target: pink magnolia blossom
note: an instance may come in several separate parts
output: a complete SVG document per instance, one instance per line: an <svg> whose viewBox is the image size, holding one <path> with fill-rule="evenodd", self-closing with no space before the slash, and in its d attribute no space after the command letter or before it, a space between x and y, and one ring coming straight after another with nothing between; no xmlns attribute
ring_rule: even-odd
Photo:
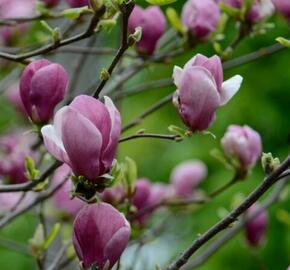
<svg viewBox="0 0 290 270"><path fill-rule="evenodd" d="M207 36L211 33L215 31L218 25L220 18L220 11L218 6L215 1L211 0L188 0L183 7L182 12L181 19L182 17L182 22L195 37L199 38L203 38Z"/></svg>
<svg viewBox="0 0 290 270"><path fill-rule="evenodd" d="M28 116L36 123L46 123L52 118L55 106L61 101L63 100L68 84L68 74L62 66L58 64L52 63L47 60L36 60L26 66L21 76L20 83L20 95Z"/></svg>
<svg viewBox="0 0 290 270"><path fill-rule="evenodd" d="M254 130L248 126L231 125L228 129L221 141L222 146L226 154L236 157L240 162L242 166L246 169L250 168L255 165L255 164L261 155L262 151L262 147L261 138L259 134Z"/></svg>
<svg viewBox="0 0 290 270"><path fill-rule="evenodd" d="M235 94L240 88L242 81L242 76L237 75L223 82L223 70L220 58L216 55L210 58L199 54L186 63L183 69L177 66L174 67L173 76L174 82L177 87L173 100L173 102L177 109L184 123L193 131L201 131L207 129L211 124L215 118L215 113L218 108L226 104Z"/></svg>
<svg viewBox="0 0 290 270"><path fill-rule="evenodd" d="M109 97L105 97L104 103L89 96L84 95L80 95L73 100L70 105L63 107L55 114L54 121L54 125L48 125L43 127L41 131L44 139L44 143L48 151L57 159L65 163L71 167L73 172L77 176L84 176L88 181L98 182L98 178L104 174L108 173L110 169L116 152L120 134L121 126L121 121L120 114Z"/></svg>
<svg viewBox="0 0 290 270"><path fill-rule="evenodd" d="M137 48L139 52L150 55L153 54L156 47L158 41L165 31L166 27L166 20L160 8L156 6L150 6L145 9L139 6L135 6L130 16L129 21L129 28L131 33L135 33L135 28L139 26L142 28L142 35L141 39L137 44Z"/></svg>
<svg viewBox="0 0 290 270"><path fill-rule="evenodd" d="M73 242L77 255L85 268L87 268L94 263L100 270L106 265L108 270L111 269L120 257L127 245L129 240L131 230L130 225L123 214L119 213L116 209L109 204L105 203L98 203L84 206L75 219L73 227Z"/></svg>
<svg viewBox="0 0 290 270"><path fill-rule="evenodd" d="M89 0L66 0L66 1L70 7L75 8L89 5Z"/></svg>
<svg viewBox="0 0 290 270"><path fill-rule="evenodd" d="M207 174L207 169L204 163L200 161L196 160L190 160L181 163L174 168L171 175L171 181L177 196L188 198L186 197L191 197L193 194L194 189L204 180Z"/></svg>
<svg viewBox="0 0 290 270"><path fill-rule="evenodd" d="M276 9L276 10L289 19L290 19L290 1L286 0L272 0L273 3Z"/></svg>
<svg viewBox="0 0 290 270"><path fill-rule="evenodd" d="M268 220L268 215L267 213L264 209L259 215L252 220L247 223L245 228L246 230L246 236L248 243L252 246L256 246L260 245L266 232ZM248 209L246 213L246 217L248 217L255 213L255 212L259 211L260 207L262 207L257 204L254 204Z"/></svg>

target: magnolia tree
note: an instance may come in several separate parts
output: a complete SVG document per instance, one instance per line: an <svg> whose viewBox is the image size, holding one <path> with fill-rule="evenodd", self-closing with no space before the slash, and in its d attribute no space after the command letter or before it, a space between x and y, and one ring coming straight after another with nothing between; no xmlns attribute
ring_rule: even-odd
<svg viewBox="0 0 290 270"><path fill-rule="evenodd" d="M230 123L222 138L215 137L208 129L223 119L216 118L216 112L229 103L242 88L243 81L248 80L239 75L224 79L224 69L229 69L277 52L290 46L290 40L277 36L277 44L233 59L235 49L245 38L267 33L270 28L269 18L276 12L281 18L290 19L290 0L195 0L179 1L183 6L181 12L174 8L173 0L78 0L45 0L37 2L30 0L0 0L1 67L6 99L24 118L15 125L8 125L1 139L0 172L3 178L0 187L1 229L28 212L39 216L34 232L27 244L28 254L34 258L39 269L150 269L154 268L167 270L194 269L201 265L239 232L243 230L249 247L262 245L269 221L267 209L280 199L290 174L290 156L277 158L270 153L263 153L262 137L253 126ZM214 190L200 189L200 184L211 174L205 163L193 156L174 167L168 181L156 182L139 176L137 172L138 164L131 158L119 159L117 153L119 144L138 139L167 140L167 144L177 142L184 153L188 151L182 142L209 134L208 140L214 139L220 150L213 150L211 154L221 162L220 170L231 169L233 177L222 185L216 184ZM138 263L141 248L160 236L165 223L169 223L167 215L179 218L178 214L204 209L224 192L230 192L233 186L251 177L251 171L256 164L262 164L265 178L246 195L236 200L232 208L216 218L216 222L196 236L191 232L187 246L180 247L171 244L153 251L154 264ZM147 108L139 102L141 114L129 116L130 122L124 121L120 100L145 91L169 86L172 92ZM142 121L169 103L180 119L180 123L159 123L169 129L166 134L153 133L142 128ZM126 82L143 69L150 67L158 64L158 72L170 68L172 77L160 80L149 80L129 91ZM102 64L95 75L96 80L86 89L77 83L87 81L90 70L83 68L86 62L91 61L91 68L106 55L110 60L109 64ZM215 52L205 55L200 52L204 46L212 47ZM158 149L151 148L156 158L156 169L163 166L158 160ZM164 252L168 254L167 261L159 260ZM181 67L176 64L177 57L183 58ZM64 57L60 54L70 53L74 59ZM271 188L268 197L260 199ZM121 41L113 40L117 34ZM137 132L130 130L138 126ZM244 264L236 258L236 263Z"/></svg>

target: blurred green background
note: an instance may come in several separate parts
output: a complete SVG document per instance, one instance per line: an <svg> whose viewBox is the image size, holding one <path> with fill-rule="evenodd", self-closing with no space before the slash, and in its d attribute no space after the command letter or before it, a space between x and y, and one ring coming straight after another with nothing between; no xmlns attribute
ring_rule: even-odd
<svg viewBox="0 0 290 270"><path fill-rule="evenodd" d="M220 147L220 140L229 124L249 125L261 134L263 141L263 152L271 152L282 159L289 153L290 119L290 50L284 50L278 53L260 59L254 62L225 71L225 79L237 74L243 75L244 80L241 90L228 105L219 109L216 120L209 130L216 135L216 140L209 136L197 134L179 143L150 139L140 139L122 143L119 148L118 160L122 160L126 155L132 158L138 163L139 177L146 177L155 182L169 182L171 172L173 167L180 162L190 159L199 159L205 162L208 167L208 177L202 184L201 188L206 191L211 191L228 181L233 173L225 168L209 154L212 149ZM289 186L284 193L284 199L269 210L270 218L265 244L255 249L247 247L242 232L198 269L205 270L239 270L252 269L285 270L290 263L290 224L280 217L281 210L286 210L290 216ZM202 233L219 219L219 212L223 209L229 210L234 197L238 193L247 194L260 183L264 175L261 167L258 163L249 178L230 189L209 204L178 214L178 221L174 224L176 232L185 232L169 247L176 253L188 246L198 233ZM173 65L183 66L185 62L197 53L202 53L210 57L214 52L211 45L204 44L197 47L186 54L173 60L170 64L152 64L123 86L124 89L133 85L163 78L171 78ZM124 99L120 103L124 125L161 98L174 91L174 86L161 89L155 89ZM280 36L289 36L289 23L281 17L277 16L270 20L276 26L265 34L243 40L236 49L232 57L237 57L275 43L275 37ZM137 127L125 133L130 134L143 127L147 132L168 133L167 127L172 124L183 126L172 104L169 104L147 118ZM37 219L29 214L18 219L0 232L0 246L3 238L25 243L33 235ZM36 267L33 259L28 256L22 255L5 247L0 247L0 260L1 270L20 269L32 269ZM111 61L109 57L91 56L88 62L84 67L83 82L78 85L79 90L85 89L98 75L101 68ZM16 126L23 121L15 113L7 102L2 97L0 123L2 132L11 125ZM99 46L116 46L117 33L113 31L110 35L101 35L102 39L98 41ZM72 57L58 56L57 60L69 69L72 64ZM181 10L184 0L173 5L177 10ZM39 31L39 25L35 24L34 31Z"/></svg>

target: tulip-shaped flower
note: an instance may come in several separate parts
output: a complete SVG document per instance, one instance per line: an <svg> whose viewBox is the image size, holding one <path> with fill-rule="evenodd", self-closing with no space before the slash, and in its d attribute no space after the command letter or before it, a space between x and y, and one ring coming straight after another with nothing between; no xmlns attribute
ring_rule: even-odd
<svg viewBox="0 0 290 270"><path fill-rule="evenodd" d="M204 180L207 174L207 169L204 163L200 161L196 160L189 160L191 161L187 161L183 162L175 167L171 175L171 181L177 196L187 198L187 197L191 197L193 194L194 189Z"/></svg>
<svg viewBox="0 0 290 270"><path fill-rule="evenodd" d="M193 131L202 131L208 128L214 119L216 110L221 106L227 103L239 89L242 82L242 76L237 75L224 82L223 81L223 71L220 57L216 56L209 58L199 54L191 59L182 69L176 66L174 67L173 76L174 82L177 87L177 90L173 98L173 102L177 109L184 123Z"/></svg>
<svg viewBox="0 0 290 270"><path fill-rule="evenodd" d="M77 254L85 269L92 265L94 265L101 269L105 266L108 270L112 268L125 249L129 240L130 234L130 226L123 214L119 213L116 209L109 204L105 203L100 203L98 204L93 204L83 207L75 219L73 227L73 244Z"/></svg>
<svg viewBox="0 0 290 270"><path fill-rule="evenodd" d="M44 4L48 7L53 7L59 4L60 0L43 0Z"/></svg>
<svg viewBox="0 0 290 270"><path fill-rule="evenodd" d="M62 211L72 216L76 216L79 211L84 205L85 203L81 200L77 198L70 199L70 192L72 184L69 180L67 180L57 191L52 198L54 204L56 208L57 209ZM53 184L53 185L57 185L64 181L66 179L68 179L69 175L71 174L71 170L69 166L65 164L64 164L56 170L51 180Z"/></svg>
<svg viewBox="0 0 290 270"><path fill-rule="evenodd" d="M257 132L248 126L230 125L228 129L221 141L222 146L226 154L230 156L238 159L242 168L246 170L254 166L257 161L261 155L262 149L261 137Z"/></svg>
<svg viewBox="0 0 290 270"><path fill-rule="evenodd" d="M253 219L247 223L245 228L246 230L246 238L248 242L251 246L257 246L261 244L267 228L268 219L268 215L266 211L265 210L261 210L261 208L258 204L254 204L248 209L246 213L246 217L249 217L254 214L258 211L260 211L260 213Z"/></svg>
<svg viewBox="0 0 290 270"><path fill-rule="evenodd" d="M63 100L67 87L68 83L68 76L66 71L61 65L44 60L36 60L29 64L24 70L21 77L20 84L20 92L21 98L27 113L34 123L45 123L49 121L53 116L55 106L61 101Z"/></svg>
<svg viewBox="0 0 290 270"><path fill-rule="evenodd" d="M140 53L149 54L149 55L153 54L156 47L158 41L163 34L166 28L166 20L160 8L156 6L151 6L146 9L143 9L139 6L135 6L129 18L129 28L131 33L135 33L135 28L139 26L142 28L142 35L141 40L136 44L137 48Z"/></svg>
<svg viewBox="0 0 290 270"><path fill-rule="evenodd" d="M211 33L215 31L218 25L220 18L220 12L219 8L217 4L214 0L188 0L183 7L181 18L182 18L182 22L190 32L194 36L198 38L203 38L207 36Z"/></svg>
<svg viewBox="0 0 290 270"><path fill-rule="evenodd" d="M116 151L120 134L121 126L121 119L118 111L109 97L105 97L105 103L100 102L92 97L84 95L80 95L75 98L70 105L62 108L55 114L54 121L54 125L48 125L43 127L41 131L44 139L44 143L48 151L57 159L65 163L71 167L73 172L77 176L82 176L94 184L98 184L99 176L108 173L111 167Z"/></svg>
<svg viewBox="0 0 290 270"><path fill-rule="evenodd" d="M290 1L288 0L272 0L273 3L277 11L279 12L287 18L290 19Z"/></svg>
<svg viewBox="0 0 290 270"><path fill-rule="evenodd" d="M86 6L89 4L89 0L66 0L69 6L73 8L81 7Z"/></svg>

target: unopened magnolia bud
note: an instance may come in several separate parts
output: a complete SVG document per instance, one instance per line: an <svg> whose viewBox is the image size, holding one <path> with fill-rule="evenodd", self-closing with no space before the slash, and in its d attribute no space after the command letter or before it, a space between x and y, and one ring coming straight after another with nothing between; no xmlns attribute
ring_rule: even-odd
<svg viewBox="0 0 290 270"><path fill-rule="evenodd" d="M218 25L220 18L220 12L217 3L213 0L188 0L183 7L182 14L182 21L185 26L191 34L198 38L202 38L207 37L211 33L215 31Z"/></svg>
<svg viewBox="0 0 290 270"><path fill-rule="evenodd" d="M227 130L224 136L221 140L221 144L226 154L231 157L239 159L241 169L247 170L254 166L261 155L262 147L261 138L258 132L257 132L250 127L246 126L230 125Z"/></svg>
<svg viewBox="0 0 290 270"><path fill-rule="evenodd" d="M47 123L53 116L55 106L64 98L68 83L68 75L64 68L60 65L43 59L34 61L25 68L21 76L20 83L20 95L28 116L36 123Z"/></svg>
<svg viewBox="0 0 290 270"><path fill-rule="evenodd" d="M262 156L261 160L263 169L267 174L269 174L276 170L279 167L280 163L280 162L279 158L274 158L272 154L273 153L263 153Z"/></svg>
<svg viewBox="0 0 290 270"><path fill-rule="evenodd" d="M246 230L246 237L249 244L249 245L253 246L257 246L261 244L266 231L268 220L268 215L266 211L261 209L261 205L255 204L248 209L246 213L246 217L249 217L254 214L258 211L260 211L260 212L255 218L251 220L247 223L245 228Z"/></svg>
<svg viewBox="0 0 290 270"><path fill-rule="evenodd" d="M207 174L207 169L204 163L200 161L196 160L189 160L191 161L187 161L183 162L175 167L171 175L171 181L175 191L176 195L180 197L191 197L193 194L194 189L204 180Z"/></svg>
<svg viewBox="0 0 290 270"><path fill-rule="evenodd" d="M130 225L123 215L108 203L99 203L84 206L75 219L73 227L73 244L77 254L84 268L87 269L93 265L97 266L97 269L112 269L114 265L120 257L127 245L129 240L131 230Z"/></svg>
<svg viewBox="0 0 290 270"><path fill-rule="evenodd" d="M136 5L131 14L129 18L129 28L131 33L135 33L136 29L138 26L142 28L142 36L140 41L136 45L137 49L140 53L149 54L149 55L153 54L156 47L158 41L165 31L166 25L166 20L164 15L159 7L155 6L150 6L146 9L141 8L141 7ZM139 35L137 32L137 36Z"/></svg>

